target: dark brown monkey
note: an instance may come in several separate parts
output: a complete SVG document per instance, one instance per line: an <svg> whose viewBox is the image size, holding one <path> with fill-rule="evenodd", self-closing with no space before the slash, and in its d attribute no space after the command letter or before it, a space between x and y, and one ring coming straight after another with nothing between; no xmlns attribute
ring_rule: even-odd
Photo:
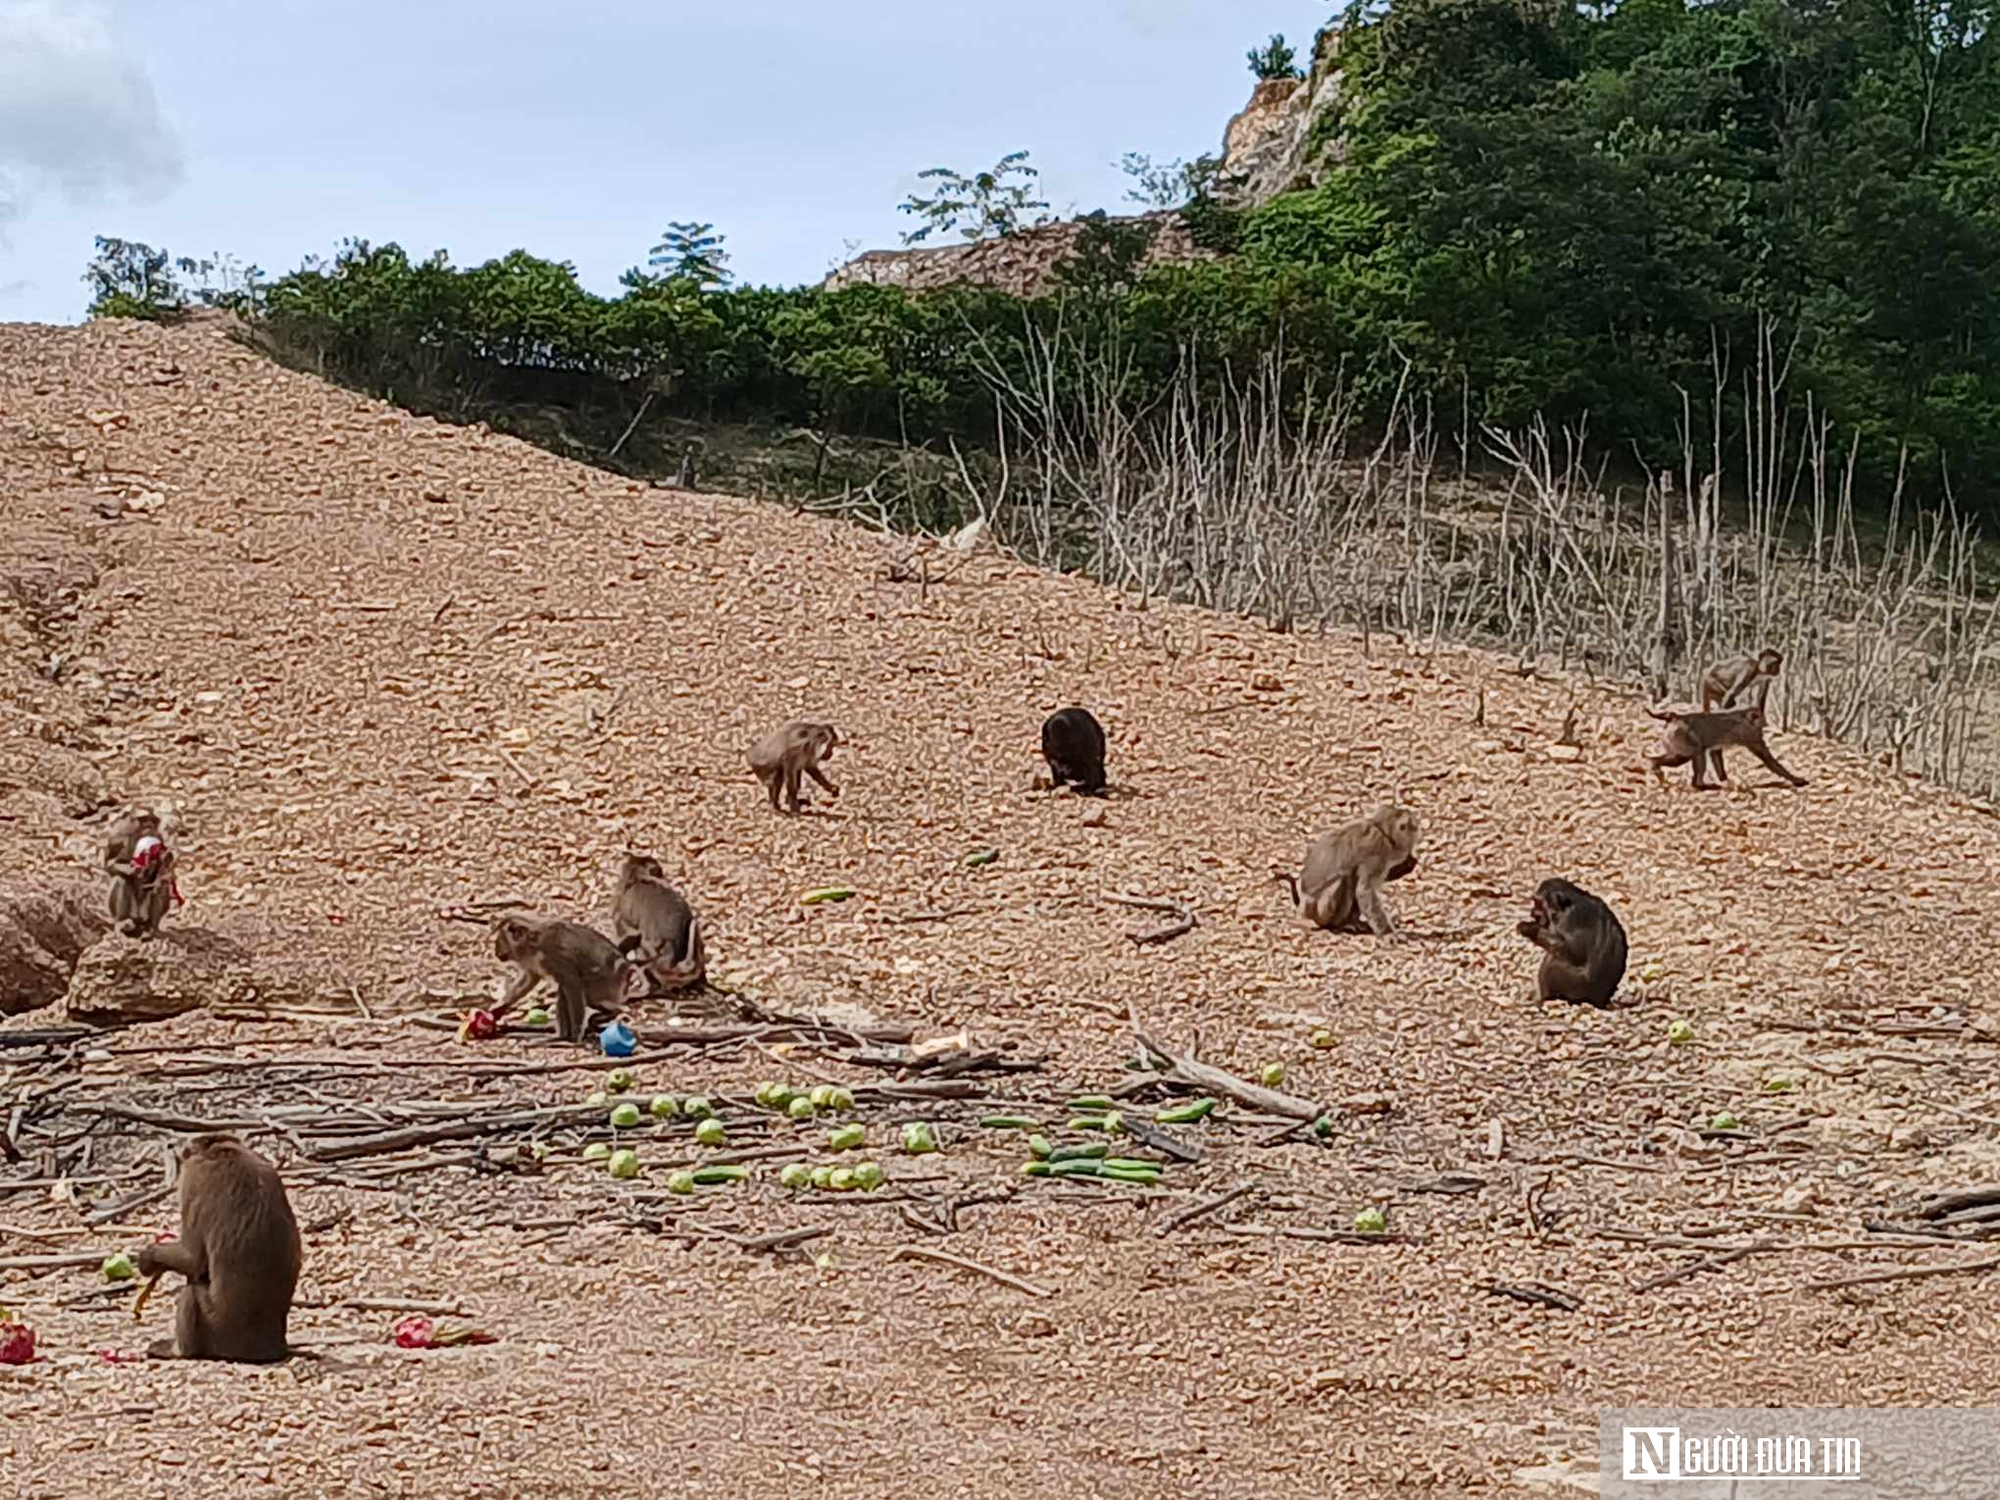
<svg viewBox="0 0 2000 1500"><path fill-rule="evenodd" d="M1106 735L1099 721L1085 709L1073 707L1060 710L1046 718L1041 731L1042 752L1050 767L1054 790L1069 783L1081 794L1094 795L1102 793L1106 785Z"/></svg>
<svg viewBox="0 0 2000 1500"><path fill-rule="evenodd" d="M1770 751L1764 737L1765 715L1756 704L1711 712L1647 709L1651 716L1668 724L1659 749L1649 760L1657 779L1664 783L1663 770L1691 764L1693 787L1706 790L1710 785L1703 776L1711 759L1719 782L1726 783L1728 779L1721 751L1732 746L1746 749L1774 773L1795 787L1807 785L1806 780L1787 770Z"/></svg>
<svg viewBox="0 0 2000 1500"><path fill-rule="evenodd" d="M623 861L611 905L612 923L618 949L647 976L656 989L678 989L701 983L705 975L705 948L700 920L681 893L670 884L658 859L630 854Z"/></svg>
<svg viewBox="0 0 2000 1500"><path fill-rule="evenodd" d="M182 1148L179 1158L179 1239L143 1247L135 1258L137 1273L151 1279L171 1270L186 1278L179 1295L174 1336L149 1345L149 1356L271 1364L288 1355L287 1322L303 1260L301 1237L280 1176L269 1162L229 1134L202 1134Z"/></svg>
<svg viewBox="0 0 2000 1500"><path fill-rule="evenodd" d="M781 788L790 811L796 813L806 804L801 794L801 778L808 775L832 796L839 796L839 788L819 770L820 762L830 757L841 740L833 725L810 721L791 721L762 738L748 752L749 765L767 791L773 809L778 811Z"/></svg>
<svg viewBox="0 0 2000 1500"><path fill-rule="evenodd" d="M1288 884L1300 917L1307 925L1330 931L1371 931L1379 936L1397 936L1396 926L1382 899L1381 886L1409 874L1416 866L1415 850L1421 826L1415 813L1393 805L1381 805L1367 815L1315 840L1308 848L1301 873L1296 880L1286 872L1279 875Z"/></svg>
<svg viewBox="0 0 2000 1500"><path fill-rule="evenodd" d="M109 894L109 908L113 923L128 937L146 941L155 934L170 905L180 900L174 873L175 856L162 835L159 817L149 809L136 809L123 816L107 832L102 866L112 878Z"/></svg>
<svg viewBox="0 0 2000 1500"><path fill-rule="evenodd" d="M1552 878L1541 883L1531 901L1530 917L1516 926L1519 933L1545 951L1538 975L1537 997L1602 1006L1609 1003L1625 973L1628 943L1622 924L1604 901L1564 879Z"/></svg>
<svg viewBox="0 0 2000 1500"><path fill-rule="evenodd" d="M1765 707L1772 682L1782 669L1783 655L1775 649L1765 649L1753 655L1738 656L1711 665L1703 675L1699 685L1700 708L1705 712L1718 705L1725 710L1752 703L1761 710Z"/></svg>
<svg viewBox="0 0 2000 1500"><path fill-rule="evenodd" d="M507 1013L544 979L556 984L558 1035L564 1041L584 1041L587 1010L617 1014L644 983L642 976L613 943L588 926L566 922L505 918L495 924L494 949L496 957L519 966L520 972L490 1013L497 1019Z"/></svg>

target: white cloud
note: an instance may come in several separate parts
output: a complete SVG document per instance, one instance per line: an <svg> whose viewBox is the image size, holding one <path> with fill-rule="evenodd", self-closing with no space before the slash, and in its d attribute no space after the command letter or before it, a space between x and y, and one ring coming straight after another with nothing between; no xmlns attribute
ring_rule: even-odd
<svg viewBox="0 0 2000 1500"><path fill-rule="evenodd" d="M183 168L179 146L162 117L151 81L102 6L87 0L0 0L0 231L39 191L55 190L77 203L111 197L142 201L160 197L178 183Z"/></svg>

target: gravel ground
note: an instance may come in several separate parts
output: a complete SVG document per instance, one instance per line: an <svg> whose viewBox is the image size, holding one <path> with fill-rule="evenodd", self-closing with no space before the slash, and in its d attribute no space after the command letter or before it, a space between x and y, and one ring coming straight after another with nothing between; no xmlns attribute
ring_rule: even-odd
<svg viewBox="0 0 2000 1500"><path fill-rule="evenodd" d="M316 1099L330 1108L576 1102L593 1073L494 1073L559 1055L518 1036L468 1047L427 1023L499 978L482 931L438 916L454 903L509 898L600 924L619 850L655 850L705 918L713 979L777 1011L888 1024L1045 1064L991 1088L1061 1126L1061 1099L1129 1079L1130 1023L1243 1074L1283 1060L1289 1089L1330 1105L1334 1136L1279 1145L1237 1111L1186 1132L1209 1152L1150 1193L1022 1180L1019 1141L946 1121L941 1157L891 1157L901 1105L861 1110L892 1180L874 1199L798 1200L769 1171L681 1211L559 1153L538 1176L459 1161L380 1178L316 1166L284 1134L264 1137L311 1232L293 1337L321 1356L266 1370L106 1362L168 1326L164 1294L137 1327L93 1267L0 1270L0 1298L38 1328L42 1361L0 1373L0 1486L13 1495L608 1495L694 1484L745 1493L1158 1496L1556 1493L1594 1470L1596 1411L1615 1404L1997 1404L1994 1276L1976 1272L1825 1289L1814 1282L1992 1255L1867 1226L1941 1231L1911 1210L1925 1195L2000 1181L2000 1026L1983 973L2000 928L1994 816L1797 733L1774 746L1812 784L1793 792L1739 763L1737 790L1703 795L1641 774L1654 727L1630 696L1469 651L1425 657L1134 600L982 552L921 591L897 565L913 544L751 501L641 487L485 431L425 421L273 367L213 332L98 324L75 331L0 325L0 458L19 549L62 552L90 576L62 689L36 688L34 721L95 750L113 794L170 809L187 903L169 921L248 946L261 973L319 998L265 1021L198 1015L76 1046L0 1049L0 1095L46 1113L0 1173L0 1259L128 1249L173 1221L165 1200L93 1226L81 1214L156 1183L168 1132L78 1109L117 1100L209 1118ZM1407 942L1297 931L1271 878L1319 830L1391 796L1425 819L1421 867L1389 892ZM1576 1013L1529 997L1536 953L1512 932L1537 881L1560 872L1611 900L1634 944L1629 1009ZM796 714L841 725L840 798L776 818L741 760L759 731ZM884 1078L849 1059L747 1045L642 1054L641 1088L724 1092L769 1077ZM1068 702L1092 707L1110 732L1113 794L1100 803L1037 790L1039 721ZM416 1354L352 1298L451 1303L497 1343ZM1128 941L1161 919L1104 900L1120 891L1185 903L1200 925L1157 948ZM69 1195L19 1187L81 1137L99 1154ZM1371 1245L1312 1239L1374 1204L1401 1239ZM719 1238L811 1226L834 1232L776 1257ZM896 1250L915 1243L1024 1279L1045 1295ZM903 1216L980 1195L941 1236ZM1254 1191L1182 1229L1168 1218L1243 1183ZM1493 1282L1555 1292L1573 1311L1493 1294ZM1762 1248L1651 1289L1646 1283L1757 1241ZM807 908L799 893L839 882L855 900ZM82 869L102 819L62 837ZM1553 743L1574 700L1581 748Z"/></svg>

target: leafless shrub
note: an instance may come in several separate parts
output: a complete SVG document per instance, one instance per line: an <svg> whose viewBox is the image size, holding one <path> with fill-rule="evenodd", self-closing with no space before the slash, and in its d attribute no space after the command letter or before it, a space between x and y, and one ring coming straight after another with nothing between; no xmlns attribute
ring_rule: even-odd
<svg viewBox="0 0 2000 1500"><path fill-rule="evenodd" d="M1484 643L1661 694L1687 695L1703 662L1769 644L1788 658L1770 705L1779 720L1877 752L1900 770L1991 795L2000 785L2000 644L1991 589L1981 585L1977 529L1950 504L1915 508L1900 481L1885 503L1858 517L1854 457L1813 402L1786 392L1789 358L1769 337L1738 379L1717 359L1713 407L1740 400L1742 437L1685 427L1680 473L1615 484L1586 433L1535 422L1518 432L1490 429L1441 442L1428 405L1399 397L1381 438L1362 440L1349 393L1337 379L1316 390L1285 381L1282 350L1215 390L1190 359L1164 396L1145 404L1116 350L1087 349L1060 331L1035 335L1035 375L1027 384L992 369L1001 460L990 479L960 471L973 506L1003 543L1041 564L1076 569L1133 592L1261 618L1277 629L1353 626L1365 639L1388 632L1422 653L1447 640Z"/></svg>

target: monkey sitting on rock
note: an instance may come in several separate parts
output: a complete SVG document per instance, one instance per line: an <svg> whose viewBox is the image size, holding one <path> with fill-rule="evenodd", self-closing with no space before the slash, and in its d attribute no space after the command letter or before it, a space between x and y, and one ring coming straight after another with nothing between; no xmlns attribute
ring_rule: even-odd
<svg viewBox="0 0 2000 1500"><path fill-rule="evenodd" d="M176 857L164 838L159 816L149 809L134 809L114 823L107 833L102 865L112 879L108 897L111 919L125 936L142 941L152 939L169 907L182 901L175 877Z"/></svg>
<svg viewBox="0 0 2000 1500"><path fill-rule="evenodd" d="M1627 960L1627 937L1620 921L1603 900L1566 880L1554 877L1543 881L1532 898L1529 918L1516 926L1519 933L1545 951L1537 979L1537 997L1600 1006L1608 1005L1624 976Z"/></svg>

